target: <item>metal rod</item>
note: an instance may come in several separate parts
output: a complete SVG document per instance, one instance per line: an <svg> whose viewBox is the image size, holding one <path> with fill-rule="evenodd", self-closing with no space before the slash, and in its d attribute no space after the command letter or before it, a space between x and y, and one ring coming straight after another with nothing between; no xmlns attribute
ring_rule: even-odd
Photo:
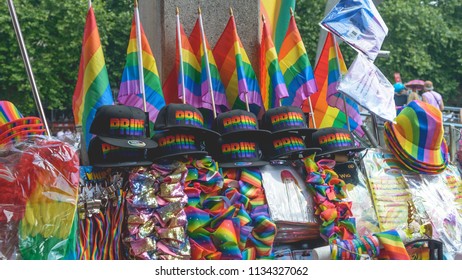
<svg viewBox="0 0 462 280"><path fill-rule="evenodd" d="M249 113L250 111L250 110L248 98L247 91L244 92L245 98L246 108Z"/></svg>
<svg viewBox="0 0 462 280"><path fill-rule="evenodd" d="M29 58L19 23L16 13L14 5L12 0L8 0L8 6L9 10L12 20L17 39L25 66L29 81L31 85L33 95L39 115L45 127L47 135L51 137L51 135L47 121L42 104L40 98L37 86L36 85L35 80Z"/></svg>
<svg viewBox="0 0 462 280"><path fill-rule="evenodd" d="M335 34L332 34L333 41L334 43L334 47L336 55L336 59L339 72L339 80L343 79L342 78L342 76L340 64L338 50L338 46ZM348 111L347 112L346 98L344 93L341 93L342 95L343 100L344 104L344 112L346 116L346 122L348 131L352 131L351 130Z"/></svg>
<svg viewBox="0 0 462 280"><path fill-rule="evenodd" d="M308 102L310 109L310 114L312 119L313 125L313 127L316 129L317 128L316 125L314 113L312 105L311 97L309 95L308 97Z"/></svg>
<svg viewBox="0 0 462 280"><path fill-rule="evenodd" d="M144 70L142 53L143 51L142 46L141 35L141 31L138 4L137 0L135 0L134 11L135 18L136 32L136 37L137 53L138 63L139 79L139 83L140 91L142 94L144 111L147 112L146 99L145 91L144 74Z"/></svg>
<svg viewBox="0 0 462 280"><path fill-rule="evenodd" d="M181 79L182 94L183 104L186 104L185 88L184 81L184 70L183 63L182 46L181 33L180 28L179 9L180 8L176 7L176 18L177 26L178 46L179 55L180 61L179 60L180 65Z"/></svg>
<svg viewBox="0 0 462 280"><path fill-rule="evenodd" d="M377 116L373 113L370 115L372 116L372 120L373 126L375 137L377 140L378 146L381 146L381 143L379 135L378 127Z"/></svg>
<svg viewBox="0 0 462 280"><path fill-rule="evenodd" d="M208 49L206 43L205 35L203 25L200 6L198 9L199 15L199 19L201 35L202 43L206 65L207 77L209 87L209 91L211 96L213 110L214 118L218 117L217 116L215 104L214 94L212 82L212 79L210 71L210 66L208 56Z"/></svg>

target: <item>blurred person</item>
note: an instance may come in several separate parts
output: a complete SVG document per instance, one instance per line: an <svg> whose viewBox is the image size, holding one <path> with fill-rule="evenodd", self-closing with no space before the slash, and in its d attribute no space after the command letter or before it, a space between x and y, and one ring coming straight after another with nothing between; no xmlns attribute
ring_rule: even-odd
<svg viewBox="0 0 462 280"><path fill-rule="evenodd" d="M407 90L404 84L400 83L395 83L394 86L394 95L395 107L400 107L406 105L408 97Z"/></svg>
<svg viewBox="0 0 462 280"><path fill-rule="evenodd" d="M408 96L407 100L407 104L408 104L414 100L418 100L422 101L422 97L419 95L419 91L415 88L412 88L410 94Z"/></svg>
<svg viewBox="0 0 462 280"><path fill-rule="evenodd" d="M438 108L442 111L444 110L444 103L442 97L438 92L434 91L433 84L431 81L425 81L424 87L424 91L422 95L422 99L423 101L432 105Z"/></svg>

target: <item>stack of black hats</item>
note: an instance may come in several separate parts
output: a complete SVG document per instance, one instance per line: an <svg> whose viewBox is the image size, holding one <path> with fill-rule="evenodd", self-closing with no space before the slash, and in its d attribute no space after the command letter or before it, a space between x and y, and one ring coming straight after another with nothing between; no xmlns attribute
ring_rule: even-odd
<svg viewBox="0 0 462 280"><path fill-rule="evenodd" d="M293 106L283 106L279 107L273 108L265 112L262 119L262 128L271 132L270 140L265 142L264 149L265 158L268 160L288 160L300 159L317 152L321 152L320 147L312 147L305 144L305 138L311 139L312 134L317 130L308 127L306 116L300 108Z"/></svg>
<svg viewBox="0 0 462 280"><path fill-rule="evenodd" d="M211 127L222 136L218 139L218 145L214 146L213 154L220 167L226 168L241 167L255 167L267 165L269 163L263 159L263 154L261 150L262 143L271 135L269 131L259 129L259 125L257 117L253 113L239 109L235 109L218 115Z"/></svg>
<svg viewBox="0 0 462 280"><path fill-rule="evenodd" d="M154 134L152 139L158 143L158 148L149 151L148 158L153 161L177 159L183 158L186 156L200 158L208 155L206 148L206 143L212 143L217 141L219 134L211 130L204 127L203 114L196 108L187 104L177 104L173 103L165 106L160 110L154 124Z"/></svg>
<svg viewBox="0 0 462 280"><path fill-rule="evenodd" d="M121 167L149 165L153 163L147 159L147 151L157 147L157 143L149 138L149 118L147 113L138 108L124 105L105 105L98 108L90 128L90 133L97 135L89 142L88 153L90 164L97 167Z"/></svg>

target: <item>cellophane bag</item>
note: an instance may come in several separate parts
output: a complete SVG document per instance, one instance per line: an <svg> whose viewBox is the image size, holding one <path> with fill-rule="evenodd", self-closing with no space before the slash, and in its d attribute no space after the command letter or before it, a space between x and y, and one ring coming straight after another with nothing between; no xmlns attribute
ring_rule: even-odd
<svg viewBox="0 0 462 280"><path fill-rule="evenodd" d="M66 143L50 137L34 136L20 142L0 146L0 258L7 259L46 260L75 259L76 231L77 227L76 210L78 193L79 173L79 158L75 148Z"/></svg>

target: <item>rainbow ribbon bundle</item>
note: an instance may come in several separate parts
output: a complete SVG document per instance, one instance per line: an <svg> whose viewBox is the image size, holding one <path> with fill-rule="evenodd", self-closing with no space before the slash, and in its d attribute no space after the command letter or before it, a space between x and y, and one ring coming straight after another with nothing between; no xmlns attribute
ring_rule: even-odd
<svg viewBox="0 0 462 280"><path fill-rule="evenodd" d="M199 160L193 160L188 163L189 174L185 190L188 195L188 205L185 209L188 219L188 234L190 238L192 259L231 260L242 260L272 258L271 253L276 231L276 226L269 216L263 189L261 184L262 180L261 174L258 169L228 169L223 177L218 171L216 163L209 157Z"/></svg>
<svg viewBox="0 0 462 280"><path fill-rule="evenodd" d="M190 245L186 233L187 218L184 208L187 202L187 197L184 191L184 181L187 174L187 170L184 164L177 162L167 165L152 165L149 170L141 168L132 172L129 176L129 189L126 197L127 209L127 227L124 233L123 241L128 249L129 258L133 259L154 260L190 259Z"/></svg>

